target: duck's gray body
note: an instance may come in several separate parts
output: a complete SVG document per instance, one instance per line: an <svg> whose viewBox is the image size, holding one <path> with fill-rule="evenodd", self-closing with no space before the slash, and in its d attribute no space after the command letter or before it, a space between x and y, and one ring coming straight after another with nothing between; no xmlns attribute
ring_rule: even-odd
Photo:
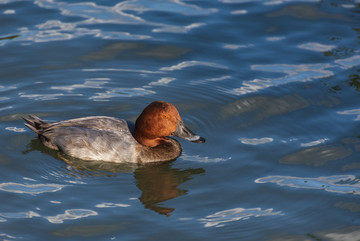
<svg viewBox="0 0 360 241"><path fill-rule="evenodd" d="M111 117L101 116L96 116L80 118L56 122L46 122L35 116L31 115L32 119L24 118L27 123L26 126L38 134L41 141L44 145L52 149L60 151L70 156L85 160L98 160L121 163L126 162L140 163L164 161L174 159L182 153L180 145L176 140L169 138L169 143L152 148L139 144L134 138L129 127L130 123L125 120Z"/></svg>

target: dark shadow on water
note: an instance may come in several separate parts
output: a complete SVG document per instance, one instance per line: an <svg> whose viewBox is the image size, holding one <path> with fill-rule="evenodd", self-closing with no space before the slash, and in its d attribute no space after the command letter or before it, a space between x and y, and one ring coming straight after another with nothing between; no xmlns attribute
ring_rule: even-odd
<svg viewBox="0 0 360 241"><path fill-rule="evenodd" d="M191 180L194 175L206 173L203 168L191 168L182 170L182 169L172 167L173 162L160 163L145 165L141 165L129 163L120 164L97 161L86 161L73 158L63 155L59 152L55 151L43 146L39 139L33 139L29 144L27 150L22 153L26 154L33 151L39 151L62 161L69 165L68 167L69 175L84 176L82 177L94 176L115 177L122 173L133 173L137 187L143 192L139 199L145 207L163 215L168 215L176 209L174 208L161 206L162 202L187 194L188 191L184 189L180 189L178 186L186 181Z"/></svg>
<svg viewBox="0 0 360 241"><path fill-rule="evenodd" d="M10 36L2 37L1 36L0 41L5 40L12 40L21 36L22 35L12 35Z"/></svg>

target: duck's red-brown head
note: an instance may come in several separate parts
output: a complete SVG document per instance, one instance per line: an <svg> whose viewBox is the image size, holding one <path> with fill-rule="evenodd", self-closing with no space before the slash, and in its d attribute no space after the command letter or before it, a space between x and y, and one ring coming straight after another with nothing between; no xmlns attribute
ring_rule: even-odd
<svg viewBox="0 0 360 241"><path fill-rule="evenodd" d="M134 136L137 141L141 144L147 146L154 147L162 143L167 141L165 137L174 135L185 139L194 142L201 143L205 142L205 139L197 135L192 132L184 125L178 112L175 106L167 102L159 101L155 101L148 105L137 119L135 125Z"/></svg>

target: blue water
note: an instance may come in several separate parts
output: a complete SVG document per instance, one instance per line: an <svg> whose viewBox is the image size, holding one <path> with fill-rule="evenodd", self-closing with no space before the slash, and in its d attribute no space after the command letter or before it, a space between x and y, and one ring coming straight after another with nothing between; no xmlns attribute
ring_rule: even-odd
<svg viewBox="0 0 360 241"><path fill-rule="evenodd" d="M360 241L360 17L360 1L273 0L265 1L231 0L205 1L76 1L41 0L33 1L8 0L0 2L0 178L0 240L337 240ZM180 141L184 152L176 161L158 166L147 167L67 160L59 153L43 147L34 133L24 127L22 117L33 113L48 121L53 121L92 115L109 115L134 121L145 106L155 100L169 101L177 106L184 121L193 131L207 139L205 145Z"/></svg>

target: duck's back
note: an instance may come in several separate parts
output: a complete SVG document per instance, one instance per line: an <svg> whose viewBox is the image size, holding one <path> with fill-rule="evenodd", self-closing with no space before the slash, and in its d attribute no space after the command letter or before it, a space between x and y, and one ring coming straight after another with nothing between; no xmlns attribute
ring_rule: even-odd
<svg viewBox="0 0 360 241"><path fill-rule="evenodd" d="M68 155L85 160L100 160L114 162L136 162L135 149L138 144L130 132L128 124L125 120L111 117L97 116L92 117L87 117L57 122L45 122L36 117L32 120L25 119L29 124L28 126L34 131L39 134L40 139L44 145L55 150L59 150Z"/></svg>

